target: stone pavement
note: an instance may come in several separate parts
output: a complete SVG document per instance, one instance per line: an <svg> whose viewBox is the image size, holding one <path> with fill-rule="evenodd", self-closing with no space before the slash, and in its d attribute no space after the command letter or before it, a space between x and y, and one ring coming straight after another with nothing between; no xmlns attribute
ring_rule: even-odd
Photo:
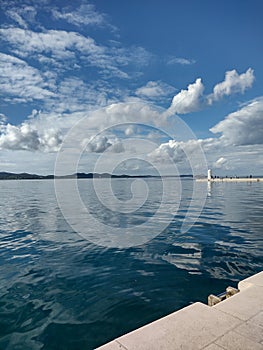
<svg viewBox="0 0 263 350"><path fill-rule="evenodd" d="M96 349L99 350L157 350L161 349L166 350L196 350L200 349L211 350L263 350L263 271L238 283L240 292L229 298L211 307L199 302L195 303L145 326L118 338L103 346Z"/></svg>

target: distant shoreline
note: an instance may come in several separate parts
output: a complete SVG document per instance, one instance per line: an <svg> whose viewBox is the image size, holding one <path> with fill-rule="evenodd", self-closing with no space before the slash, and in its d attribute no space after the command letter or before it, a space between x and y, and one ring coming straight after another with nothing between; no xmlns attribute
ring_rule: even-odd
<svg viewBox="0 0 263 350"><path fill-rule="evenodd" d="M20 173L0 172L0 180L43 180L66 179L104 179L108 178L117 179L130 179L143 178L147 179L174 178L183 178L195 180L197 182L263 182L263 177L257 176L251 178L249 177L216 177L208 180L206 177L194 178L194 176L189 174L175 175L167 175L163 176L153 175L129 175L125 174L117 175L106 173L74 173L76 174L58 176L52 175L42 175L26 173Z"/></svg>
<svg viewBox="0 0 263 350"><path fill-rule="evenodd" d="M193 175L180 175L176 176L172 175L161 176L151 175L128 175L124 174L120 175L116 175L107 173L98 174L100 173L79 173L68 175L59 176L51 175L41 175L25 173L18 173L0 172L0 180L43 180L66 179L93 179L93 178L97 179L114 178L120 179L125 178L129 179L140 178L161 178L166 177L185 178L189 178L193 179Z"/></svg>

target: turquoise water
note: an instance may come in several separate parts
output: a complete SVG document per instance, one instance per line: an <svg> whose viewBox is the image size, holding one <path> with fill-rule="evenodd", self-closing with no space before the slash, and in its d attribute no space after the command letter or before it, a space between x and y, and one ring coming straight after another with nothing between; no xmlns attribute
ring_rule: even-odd
<svg viewBox="0 0 263 350"><path fill-rule="evenodd" d="M188 232L182 233L180 229L190 203L193 184L191 180L181 181L182 193L180 200L175 195L169 206L179 207L177 213L164 231L148 242L140 246L124 249L96 245L74 232L63 217L56 201L53 181L0 181L1 200L0 207L0 349L75 349L92 349L138 327L196 301L206 302L208 294L221 292L229 285L235 286L239 280L263 269L263 183L214 183L208 188L206 183L197 184L199 193L207 195L205 205L198 219ZM112 233L116 227L126 227L144 222L155 213L161 200L162 182L157 179L147 179L149 190L153 192L142 208L133 213L125 214L107 210L97 199L92 188L92 180L80 180L79 187L82 199L98 219L107 223ZM114 179L113 187L115 196L125 201L131 197L131 179ZM192 204L190 215L199 210L197 201ZM169 179L171 188L177 188L176 179ZM168 220L164 212L159 220Z"/></svg>

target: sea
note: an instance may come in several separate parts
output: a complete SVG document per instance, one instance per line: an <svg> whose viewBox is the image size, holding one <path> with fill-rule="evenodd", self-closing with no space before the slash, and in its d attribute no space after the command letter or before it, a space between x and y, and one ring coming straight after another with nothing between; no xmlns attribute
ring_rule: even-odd
<svg viewBox="0 0 263 350"><path fill-rule="evenodd" d="M214 183L196 182L192 179L168 178L165 184L161 178L140 179L133 189L134 179L111 179L112 192L107 191L109 179L96 179L96 189L92 179L77 180L77 187L81 201L86 210L79 210L73 195L71 205L72 211L63 208L63 196L57 201L58 194L53 180L0 180L0 350L31 349L62 350L93 349L115 338L197 301L207 303L208 294L219 294L229 286L237 286L238 281L263 270L263 182L218 182ZM137 202L132 201L135 187L141 195ZM163 195L164 186L170 190L168 197ZM64 188L68 188L68 180L62 180Z"/></svg>

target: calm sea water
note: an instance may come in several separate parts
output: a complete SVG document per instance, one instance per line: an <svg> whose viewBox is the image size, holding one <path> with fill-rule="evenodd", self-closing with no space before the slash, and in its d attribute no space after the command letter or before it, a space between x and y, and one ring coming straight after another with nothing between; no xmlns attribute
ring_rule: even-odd
<svg viewBox="0 0 263 350"><path fill-rule="evenodd" d="M188 232L182 234L181 226L190 203L193 183L190 179L181 181L182 195L177 213L164 231L145 244L127 249L99 246L85 239L73 231L63 217L56 201L53 181L0 181L1 200L0 205L0 349L61 349L65 350L92 349L138 327L196 301L206 302L208 294L221 292L229 285L235 286L239 280L263 269L263 183L214 183L208 188L206 183L197 184L199 193L207 194L206 203L198 219ZM94 195L91 180L79 180L79 188L84 202L90 203L93 213L100 220L107 222L111 231L118 228L145 222L156 212L161 197L162 183L157 179L147 179L149 190L155 192L141 209L133 213L125 214L106 210ZM131 197L131 179L113 179L113 185L115 196L125 201ZM192 204L190 215L198 211L198 200ZM177 188L176 179L169 179L171 188ZM178 207L177 196L169 206ZM159 220L168 220L164 212Z"/></svg>

